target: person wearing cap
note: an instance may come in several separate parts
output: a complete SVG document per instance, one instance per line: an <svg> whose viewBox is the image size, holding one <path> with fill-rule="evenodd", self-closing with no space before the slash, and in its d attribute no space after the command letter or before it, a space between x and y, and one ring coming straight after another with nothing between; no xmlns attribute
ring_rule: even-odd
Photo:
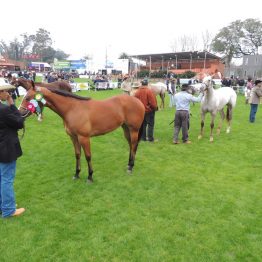
<svg viewBox="0 0 262 262"><path fill-rule="evenodd" d="M0 195L0 212L3 218L18 216L22 214L25 210L24 208L20 208L16 209L16 205L14 189L14 181L16 170L16 159L22 155L22 151L18 137L17 130L24 127L24 118L22 118L18 110L15 106L12 97L8 92L5 86L0 86L0 188L1 186Z"/></svg>
<svg viewBox="0 0 262 262"><path fill-rule="evenodd" d="M256 112L257 114L258 105L260 102L260 97L262 97L262 80L256 80L255 82L255 86L252 88L249 102L250 104L250 112L249 119L250 123L254 123L255 122Z"/></svg>
<svg viewBox="0 0 262 262"><path fill-rule="evenodd" d="M134 96L140 100L144 105L145 109L145 114L143 124L143 131L141 139L144 141L155 142L159 141L158 140L154 138L154 133L155 115L155 111L157 111L158 110L157 101L156 97L152 90L148 88L148 81L149 80L145 79L141 81L141 85L135 93Z"/></svg>
<svg viewBox="0 0 262 262"><path fill-rule="evenodd" d="M173 143L175 144L179 144L178 136L179 136L180 129L182 128L182 139L183 143L190 144L191 142L188 138L189 119L190 111L190 102L199 102L202 100L203 94L202 92L198 97L193 96L189 91L190 88L188 84L183 84L181 88L181 92L178 93L174 96L174 100L176 108L174 126L174 130Z"/></svg>

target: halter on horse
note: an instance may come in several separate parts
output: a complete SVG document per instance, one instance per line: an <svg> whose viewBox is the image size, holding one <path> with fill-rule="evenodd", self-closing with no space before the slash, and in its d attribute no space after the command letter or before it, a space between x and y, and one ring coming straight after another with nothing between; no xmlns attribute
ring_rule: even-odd
<svg viewBox="0 0 262 262"><path fill-rule="evenodd" d="M217 112L219 112L221 117L217 131L219 135L225 115L223 110L226 105L227 107L227 111L226 118L228 123L227 132L228 133L230 132L232 117L232 111L236 104L237 95L233 89L229 87L222 87L218 89L214 89L211 76L206 76L203 80L202 88L205 93L201 103L201 129L199 137L200 140L203 136L204 122L206 113L209 112L211 115L211 123L210 125L211 129L210 138L210 142L213 142L213 134L214 122Z"/></svg>
<svg viewBox="0 0 262 262"><path fill-rule="evenodd" d="M135 160L136 153L140 137L141 137L145 110L143 104L137 99L133 97L125 95L119 95L103 100L99 100L97 101L90 98L81 97L65 91L48 89L44 87L35 87L30 89L24 99L20 108L21 114L28 115L27 105L33 98L41 95L46 102L46 105L63 119L65 128L72 141L75 150L76 168L74 179L79 178L79 174L81 169L80 164L81 152L81 148L83 149L88 165L88 181L91 182L93 181L92 175L93 171L91 160L90 139L91 137L105 134L110 132L121 126L123 128L125 137L127 139L129 146L128 172L132 172Z"/></svg>
<svg viewBox="0 0 262 262"><path fill-rule="evenodd" d="M28 90L32 88L36 85L38 85L49 88L53 89L66 90L64 91L73 92L69 83L65 81L57 81L50 83L35 82L31 80L26 79L21 77L20 78L12 77L10 80L10 84L11 84L17 87L20 86L21 86L28 91ZM43 105L40 101L39 106L39 112L35 112L38 113L38 120L41 121L42 121L43 117Z"/></svg>

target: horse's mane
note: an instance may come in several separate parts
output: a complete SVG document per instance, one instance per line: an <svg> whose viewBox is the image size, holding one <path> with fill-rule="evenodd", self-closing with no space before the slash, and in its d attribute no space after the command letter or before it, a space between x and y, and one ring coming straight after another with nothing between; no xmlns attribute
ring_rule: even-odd
<svg viewBox="0 0 262 262"><path fill-rule="evenodd" d="M55 93L62 96L74 98L80 100L89 100L93 98L88 97L84 97L76 95L67 91L56 89L52 89L47 87L47 89L53 93Z"/></svg>

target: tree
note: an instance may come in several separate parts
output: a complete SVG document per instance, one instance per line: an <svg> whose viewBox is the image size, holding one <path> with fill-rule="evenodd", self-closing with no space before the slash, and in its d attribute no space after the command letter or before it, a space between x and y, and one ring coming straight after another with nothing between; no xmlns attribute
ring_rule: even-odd
<svg viewBox="0 0 262 262"><path fill-rule="evenodd" d="M211 47L212 51L225 55L226 59L226 64L229 65L233 58L240 58L246 55L257 54L259 46L261 46L262 42L262 25L260 21L255 19L246 19L245 21L237 20L233 22L227 27L222 28L212 41Z"/></svg>
<svg viewBox="0 0 262 262"><path fill-rule="evenodd" d="M245 38L243 41L244 47L245 45L245 50L249 50L252 54L258 54L258 50L261 45L262 47L262 25L260 21L256 19L246 19L243 24L243 30L245 37Z"/></svg>
<svg viewBox="0 0 262 262"><path fill-rule="evenodd" d="M196 51L198 48L198 44L197 37L194 35L184 35L178 38L173 40L170 45L172 51L174 52L178 52L179 49L181 52L190 51Z"/></svg>
<svg viewBox="0 0 262 262"><path fill-rule="evenodd" d="M2 54L12 59L20 61L25 59L23 54L36 54L40 55L42 61L50 63L56 58L60 60L66 59L69 55L61 50L55 50L52 46L52 40L49 32L44 29L39 28L35 35L30 35L26 33L21 34L19 38L14 38L9 44L2 40L0 42L0 50Z"/></svg>
<svg viewBox="0 0 262 262"><path fill-rule="evenodd" d="M129 55L127 53L123 52L119 55L119 59L129 59Z"/></svg>
<svg viewBox="0 0 262 262"><path fill-rule="evenodd" d="M202 33L203 49L204 50L209 52L210 50L210 48L212 40L212 35L207 29L206 31Z"/></svg>
<svg viewBox="0 0 262 262"><path fill-rule="evenodd" d="M50 48L52 44L52 40L50 36L50 32L46 31L45 29L39 28L35 36L34 34L33 39L34 43L32 48L32 52L36 54L40 54L42 57L43 55L44 50Z"/></svg>
<svg viewBox="0 0 262 262"><path fill-rule="evenodd" d="M69 54L67 54L63 51L59 49L55 51L54 58L57 58L59 60L64 60L69 57Z"/></svg>

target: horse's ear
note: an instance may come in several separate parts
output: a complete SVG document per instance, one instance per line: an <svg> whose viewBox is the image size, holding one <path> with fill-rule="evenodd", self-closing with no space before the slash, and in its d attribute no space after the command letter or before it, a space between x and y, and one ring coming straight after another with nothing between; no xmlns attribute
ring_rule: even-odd
<svg viewBox="0 0 262 262"><path fill-rule="evenodd" d="M35 84L33 80L31 80L31 85L33 86L33 90L35 88Z"/></svg>

